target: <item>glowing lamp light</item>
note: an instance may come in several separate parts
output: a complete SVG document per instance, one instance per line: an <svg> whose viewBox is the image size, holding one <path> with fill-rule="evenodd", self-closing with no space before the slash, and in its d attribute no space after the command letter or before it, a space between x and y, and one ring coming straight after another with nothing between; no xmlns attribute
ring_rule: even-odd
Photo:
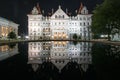
<svg viewBox="0 0 120 80"><path fill-rule="evenodd" d="M28 37L30 36L25 36L26 39L30 38Z"/></svg>

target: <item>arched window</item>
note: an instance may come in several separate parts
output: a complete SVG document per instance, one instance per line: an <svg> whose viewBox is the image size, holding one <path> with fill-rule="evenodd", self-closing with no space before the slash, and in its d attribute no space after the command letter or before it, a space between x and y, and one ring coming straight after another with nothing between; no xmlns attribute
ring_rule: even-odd
<svg viewBox="0 0 120 80"><path fill-rule="evenodd" d="M57 15L55 15L55 18L57 18Z"/></svg>

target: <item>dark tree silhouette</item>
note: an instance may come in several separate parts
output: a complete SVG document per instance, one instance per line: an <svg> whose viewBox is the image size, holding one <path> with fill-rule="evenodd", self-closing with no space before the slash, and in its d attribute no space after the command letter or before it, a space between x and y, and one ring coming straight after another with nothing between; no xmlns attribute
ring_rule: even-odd
<svg viewBox="0 0 120 80"><path fill-rule="evenodd" d="M16 39L16 35L15 32L11 32L8 34L8 38L11 39Z"/></svg>

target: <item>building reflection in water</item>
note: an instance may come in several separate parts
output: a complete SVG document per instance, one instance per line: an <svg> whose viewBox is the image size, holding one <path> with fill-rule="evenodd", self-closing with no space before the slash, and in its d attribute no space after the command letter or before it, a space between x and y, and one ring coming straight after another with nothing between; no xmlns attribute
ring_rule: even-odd
<svg viewBox="0 0 120 80"><path fill-rule="evenodd" d="M45 67L41 65L45 62L51 62L53 65L54 66L59 70L60 73L61 71L64 67L68 65L69 62L76 62L83 71L86 72L89 66L89 64L92 64L92 60L91 51L92 44L88 42L81 42L75 45L71 42L65 41L54 41L50 42L31 42L27 45L29 45L28 54L28 64L31 64L34 71L37 71L38 68L42 66L43 68ZM53 66L52 68L54 68Z"/></svg>
<svg viewBox="0 0 120 80"><path fill-rule="evenodd" d="M6 59L15 55L18 54L18 44L14 43L13 44L3 45L0 46L0 61Z"/></svg>

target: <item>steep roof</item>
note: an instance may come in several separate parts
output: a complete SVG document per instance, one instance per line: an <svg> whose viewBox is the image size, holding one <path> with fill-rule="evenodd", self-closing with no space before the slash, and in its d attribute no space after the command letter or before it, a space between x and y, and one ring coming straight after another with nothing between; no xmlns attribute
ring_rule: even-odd
<svg viewBox="0 0 120 80"><path fill-rule="evenodd" d="M84 7L82 3L81 2L80 7L78 11L78 14L81 14L81 11L83 8Z"/></svg>
<svg viewBox="0 0 120 80"><path fill-rule="evenodd" d="M38 11L38 14L42 14L41 13L40 7L38 2L36 7Z"/></svg>
<svg viewBox="0 0 120 80"><path fill-rule="evenodd" d="M63 18L64 15L64 18L69 18L69 17L61 8L61 6L59 6L58 10L50 17L52 18L56 18L57 15L57 18Z"/></svg>

